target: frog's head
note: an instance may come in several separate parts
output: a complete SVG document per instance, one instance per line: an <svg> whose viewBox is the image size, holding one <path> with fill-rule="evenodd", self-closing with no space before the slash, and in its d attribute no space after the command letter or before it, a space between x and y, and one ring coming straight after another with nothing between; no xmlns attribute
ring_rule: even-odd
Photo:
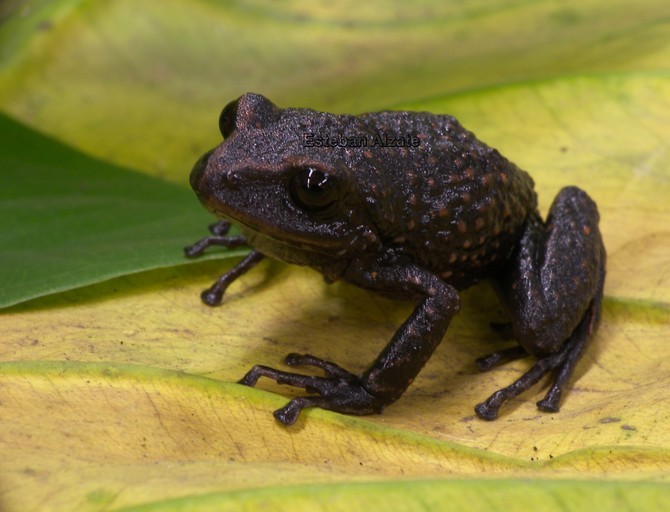
<svg viewBox="0 0 670 512"><path fill-rule="evenodd" d="M264 253L292 263L311 265L316 254L341 260L349 254L379 243L373 227L366 217L364 203L344 154L336 148L312 148L305 145L305 133L336 121L336 116L303 109L280 109L262 95L246 94L224 107L218 123L225 142L200 158L192 170L190 182L201 202L212 212L238 224L254 247Z"/></svg>

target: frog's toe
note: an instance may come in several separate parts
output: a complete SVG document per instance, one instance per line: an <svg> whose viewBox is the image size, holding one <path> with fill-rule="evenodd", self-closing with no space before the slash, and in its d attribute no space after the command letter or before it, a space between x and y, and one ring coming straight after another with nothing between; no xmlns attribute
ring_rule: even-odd
<svg viewBox="0 0 670 512"><path fill-rule="evenodd" d="M297 419L303 408L315 407L346 414L361 415L378 414L382 411L384 404L365 390L362 386L351 383L343 384L332 378L325 395L319 396L305 396L293 398L283 407L273 412L274 417L285 425L292 425Z"/></svg>
<svg viewBox="0 0 670 512"><path fill-rule="evenodd" d="M476 359L476 363L480 371L487 371L496 366L508 362L525 357L529 355L523 347L519 346L515 346L510 348L495 352Z"/></svg>
<svg viewBox="0 0 670 512"><path fill-rule="evenodd" d="M288 404L281 408L274 411L273 416L279 421L285 425L291 425L295 423L302 409L309 407L320 407L325 405L323 397L298 397L291 400Z"/></svg>
<svg viewBox="0 0 670 512"><path fill-rule="evenodd" d="M308 354L289 353L285 359L285 363L290 366L312 366L323 370L327 377L339 377L343 379L353 381L358 380L358 376L348 371L336 364Z"/></svg>

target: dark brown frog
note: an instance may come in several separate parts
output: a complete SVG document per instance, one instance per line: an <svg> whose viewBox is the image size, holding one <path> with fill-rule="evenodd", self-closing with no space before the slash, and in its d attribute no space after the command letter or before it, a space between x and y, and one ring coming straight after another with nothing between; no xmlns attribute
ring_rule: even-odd
<svg viewBox="0 0 670 512"><path fill-rule="evenodd" d="M453 117L422 112L391 111L358 115L336 115L305 109L280 109L261 95L247 94L226 106L219 119L224 142L195 163L190 182L201 202L223 220L213 227L213 235L186 249L187 255L196 256L212 245L253 247L252 253L201 295L210 307L219 304L228 285L266 256L317 269L329 281L342 280L385 295L413 301L417 307L362 376L311 355L290 354L285 361L290 366L314 366L324 371L324 376L303 375L255 365L240 382L253 386L261 376L308 390L309 396L295 398L274 414L283 423L292 425L303 408L314 406L350 414L376 414L402 396L441 341L460 304L459 291L485 279L492 280L510 316L511 332L520 345L477 360L481 369L531 354L538 361L513 384L496 392L474 409L481 418L494 420L502 403L526 390L548 372L554 372L554 381L538 408L556 412L566 384L600 320L606 257L599 229L597 207L585 192L575 187L563 188L555 199L546 222L539 216L532 178L462 127ZM241 228L242 236L227 236L231 221Z"/></svg>

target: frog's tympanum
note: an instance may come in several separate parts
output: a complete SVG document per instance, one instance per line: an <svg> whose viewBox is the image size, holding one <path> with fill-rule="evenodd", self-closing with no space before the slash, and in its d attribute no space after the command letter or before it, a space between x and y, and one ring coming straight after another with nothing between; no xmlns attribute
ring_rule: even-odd
<svg viewBox="0 0 670 512"><path fill-rule="evenodd" d="M188 256L199 256L208 246L251 246L252 252L201 295L207 305L218 305L227 286L266 256L316 269L330 282L342 280L383 295L414 301L415 308L367 370L359 375L312 355L288 354L286 365L317 367L324 376L312 376L255 365L240 382L253 387L260 376L307 390L309 396L296 397L273 414L283 424L293 424L304 407L316 407L357 415L378 413L402 396L441 341L460 304L459 292L483 279L491 280L510 317L509 329L519 345L477 360L480 370L530 354L538 360L525 374L475 407L476 414L487 421L496 418L500 406L551 372L554 379L545 397L536 404L543 411L556 411L569 378L598 326L601 314L606 256L598 225L599 217L595 203L580 188L566 187L557 194L545 222L539 215L532 177L466 131L453 117L420 112L389 111L359 115L337 115L299 108L281 109L259 94L246 94L225 107L218 122L225 141L199 159L190 176L191 185L206 208L224 220L212 227L213 234L185 250ZM240 227L242 236L227 236L230 221Z"/></svg>

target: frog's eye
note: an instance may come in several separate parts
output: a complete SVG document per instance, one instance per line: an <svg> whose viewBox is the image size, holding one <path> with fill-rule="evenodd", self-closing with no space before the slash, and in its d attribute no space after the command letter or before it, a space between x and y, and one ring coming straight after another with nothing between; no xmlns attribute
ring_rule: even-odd
<svg viewBox="0 0 670 512"><path fill-rule="evenodd" d="M229 103L222 111L219 118L219 128L221 133L224 138L228 138L235 129L235 125L237 116L238 104L237 100Z"/></svg>
<svg viewBox="0 0 670 512"><path fill-rule="evenodd" d="M289 182L289 193L292 200L298 207L309 212L320 212L326 209L337 201L339 197L339 190L335 179L334 179L324 172L313 167L301 167L294 170Z"/></svg>

